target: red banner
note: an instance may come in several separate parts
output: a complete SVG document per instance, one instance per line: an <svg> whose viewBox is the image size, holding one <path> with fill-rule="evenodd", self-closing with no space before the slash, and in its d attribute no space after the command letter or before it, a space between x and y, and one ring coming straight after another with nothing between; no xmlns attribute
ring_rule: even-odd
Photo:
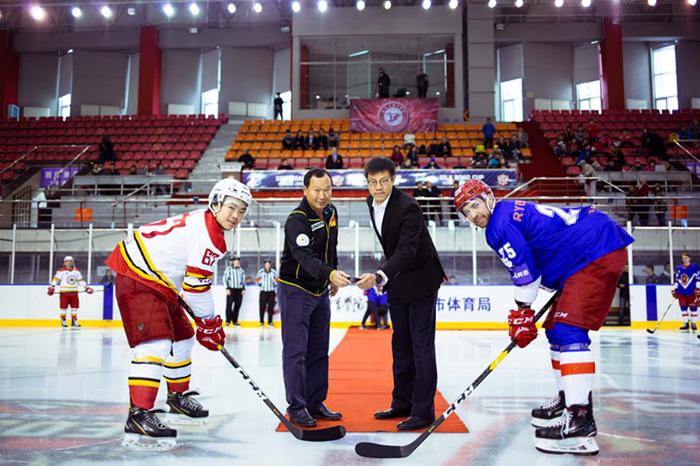
<svg viewBox="0 0 700 466"><path fill-rule="evenodd" d="M434 98L418 99L352 99L350 107L350 128L352 132L398 132L402 133L433 132L437 131L438 105L438 99Z"/></svg>

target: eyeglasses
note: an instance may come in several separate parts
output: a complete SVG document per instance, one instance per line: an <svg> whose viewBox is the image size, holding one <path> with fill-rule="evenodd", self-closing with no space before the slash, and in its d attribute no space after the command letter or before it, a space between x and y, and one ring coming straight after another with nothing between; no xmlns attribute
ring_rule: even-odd
<svg viewBox="0 0 700 466"><path fill-rule="evenodd" d="M392 178L384 178L379 180L373 179L369 179L368 182L368 186L373 187L377 187L375 186L380 185L384 187L388 186L392 182Z"/></svg>

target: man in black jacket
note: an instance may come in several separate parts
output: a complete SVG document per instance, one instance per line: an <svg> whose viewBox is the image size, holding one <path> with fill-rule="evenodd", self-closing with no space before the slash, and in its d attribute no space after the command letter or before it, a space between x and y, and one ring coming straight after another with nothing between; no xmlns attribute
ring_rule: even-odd
<svg viewBox="0 0 700 466"><path fill-rule="evenodd" d="M314 167L304 175L304 197L298 207L290 213L285 224L285 237L279 277L278 298L281 313L283 350L283 374L290 421L304 427L314 427L317 419L337 420L342 417L341 413L329 410L324 404L328 390L328 361L330 318L330 306L329 295L333 296L339 288L351 283L347 274L337 269L338 260L337 255L338 226L337 209L330 203L332 192L331 178L325 170Z"/></svg>
<svg viewBox="0 0 700 466"><path fill-rule="evenodd" d="M390 159L382 157L374 157L364 166L370 195L367 199L371 220L384 252L386 261L377 272L363 274L357 284L363 290L382 283L388 294L388 306L393 326L392 345L394 387L390 409L374 413L377 419L408 418L396 426L401 430L412 430L425 428L435 420L434 398L436 390L437 374L434 339L436 316L435 305L439 288L446 276L418 205L414 200L394 187L395 169Z"/></svg>

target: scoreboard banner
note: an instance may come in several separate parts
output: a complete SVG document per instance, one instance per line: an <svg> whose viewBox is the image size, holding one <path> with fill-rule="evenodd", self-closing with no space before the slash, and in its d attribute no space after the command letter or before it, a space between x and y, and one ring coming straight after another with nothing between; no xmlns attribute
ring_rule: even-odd
<svg viewBox="0 0 700 466"><path fill-rule="evenodd" d="M438 107L438 98L414 99L399 98L401 99L352 99L350 103L350 131L355 132L398 132L402 133L433 132L437 131Z"/></svg>
<svg viewBox="0 0 700 466"><path fill-rule="evenodd" d="M516 170L512 169L495 170L481 169L454 169L450 170L398 170L396 174L395 187L400 188L415 188L417 182L429 181L440 189L451 189L455 180L461 184L471 179L478 179L495 188L504 189L515 187L517 176ZM243 171L241 180L251 189L303 189L303 177L307 170L254 170L256 171ZM345 189L366 189L367 185L363 170L330 170L334 188Z"/></svg>

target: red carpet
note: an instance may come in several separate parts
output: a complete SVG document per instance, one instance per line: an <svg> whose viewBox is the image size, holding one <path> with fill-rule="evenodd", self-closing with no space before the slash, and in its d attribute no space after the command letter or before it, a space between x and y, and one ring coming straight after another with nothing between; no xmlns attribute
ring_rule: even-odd
<svg viewBox="0 0 700 466"><path fill-rule="evenodd" d="M391 330L362 330L353 327L349 329L344 338L330 356L329 393L326 403L329 408L341 411L344 418L340 421L319 421L318 429L340 424L344 426L348 432L398 432L395 425L403 419L383 420L376 420L373 415L376 411L388 408L391 402L391 392L393 388L391 344ZM453 414L439 427L439 432L469 432L457 415ZM449 406L438 390L435 397L436 416L440 415ZM277 431L285 431L284 425L278 424Z"/></svg>

